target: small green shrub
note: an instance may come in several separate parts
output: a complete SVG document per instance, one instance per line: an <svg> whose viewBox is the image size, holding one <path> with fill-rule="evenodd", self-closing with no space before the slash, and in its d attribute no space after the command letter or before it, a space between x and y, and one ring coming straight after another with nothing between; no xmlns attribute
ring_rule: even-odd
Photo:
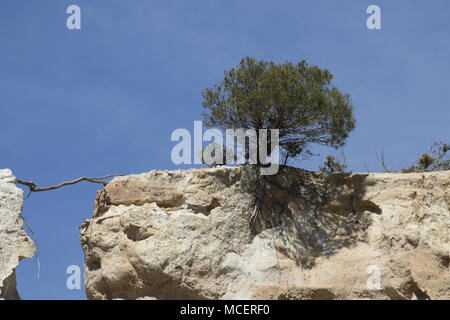
<svg viewBox="0 0 450 320"><path fill-rule="evenodd" d="M330 155L326 157L326 162L325 160L324 165L319 168L321 172L336 173L343 173L347 171L348 167L348 165L344 154L343 153L341 159L337 159L333 156Z"/></svg>
<svg viewBox="0 0 450 320"><path fill-rule="evenodd" d="M442 142L438 142L433 144L430 149L429 153L422 154L415 164L406 169L400 170L404 173L417 172L426 172L439 171L450 170L450 157L448 153L450 150L450 144Z"/></svg>

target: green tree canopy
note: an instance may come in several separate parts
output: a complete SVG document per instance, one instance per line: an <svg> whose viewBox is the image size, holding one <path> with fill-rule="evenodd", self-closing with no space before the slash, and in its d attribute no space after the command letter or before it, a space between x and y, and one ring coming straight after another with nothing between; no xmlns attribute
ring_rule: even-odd
<svg viewBox="0 0 450 320"><path fill-rule="evenodd" d="M309 65L304 61L294 64L290 62L279 64L272 61L257 60L246 56L237 67L225 72L224 80L212 88L204 90L202 94L204 98L202 105L207 110L201 113L206 126L227 129L279 129L280 148L285 160L308 154L308 146L313 143L329 146L337 148L343 145L350 131L354 129L353 107L348 94L341 93L332 83L333 76L328 70Z"/></svg>

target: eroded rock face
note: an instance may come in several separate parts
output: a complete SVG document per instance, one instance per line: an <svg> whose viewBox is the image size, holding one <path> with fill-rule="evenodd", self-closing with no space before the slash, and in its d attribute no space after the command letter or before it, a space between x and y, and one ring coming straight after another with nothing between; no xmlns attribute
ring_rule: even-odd
<svg viewBox="0 0 450 320"><path fill-rule="evenodd" d="M16 281L15 270L20 260L27 257L30 258L34 255L34 247L32 242L22 227L23 222L20 217L22 211L23 191L15 186L15 178L9 169L4 169L0 171L0 299L20 299L19 295L16 288Z"/></svg>
<svg viewBox="0 0 450 320"><path fill-rule="evenodd" d="M98 193L93 219L85 221L81 227L81 242L85 255L85 286L88 299L363 299L450 299L449 251L450 247L450 172L399 174L325 174L308 172L293 168L285 168L275 177L267 176L259 214L254 222L250 223L255 204L256 174L250 166L240 166L182 171L156 171L116 178Z"/></svg>

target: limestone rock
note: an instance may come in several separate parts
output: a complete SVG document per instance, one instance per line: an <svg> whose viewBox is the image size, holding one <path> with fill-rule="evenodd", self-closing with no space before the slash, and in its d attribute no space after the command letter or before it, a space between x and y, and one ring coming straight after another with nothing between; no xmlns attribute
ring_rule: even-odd
<svg viewBox="0 0 450 320"><path fill-rule="evenodd" d="M315 173L293 168L285 168L276 176L266 176L265 190L259 214L253 223L249 222L253 211L257 178L250 165L181 171L156 171L116 178L97 194L93 219L85 221L81 227L81 242L85 255L85 286L88 299L450 299L449 253L450 249L450 172L395 174L333 174Z"/></svg>
<svg viewBox="0 0 450 320"><path fill-rule="evenodd" d="M23 222L20 217L22 211L23 191L15 186L15 178L9 169L0 170L0 299L21 299L16 288L16 281L15 270L20 260L27 257L30 258L34 255L34 247L32 242L22 227Z"/></svg>

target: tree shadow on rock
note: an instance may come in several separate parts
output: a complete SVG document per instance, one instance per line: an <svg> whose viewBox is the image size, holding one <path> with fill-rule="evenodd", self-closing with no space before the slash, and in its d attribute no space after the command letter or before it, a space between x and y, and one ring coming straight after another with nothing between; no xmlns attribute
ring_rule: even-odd
<svg viewBox="0 0 450 320"><path fill-rule="evenodd" d="M361 174L341 173L337 174L310 172L305 170L284 166L276 176L264 176L264 191L261 200L261 210L251 227L254 236L259 235L265 230L270 230L274 237L274 242L277 252L281 255L295 260L297 264L307 268L313 267L317 257L332 255L342 248L351 247L362 241L367 241L367 229L371 225L373 214L381 214L381 208L374 203L364 198L366 191L366 179L369 174Z"/></svg>

